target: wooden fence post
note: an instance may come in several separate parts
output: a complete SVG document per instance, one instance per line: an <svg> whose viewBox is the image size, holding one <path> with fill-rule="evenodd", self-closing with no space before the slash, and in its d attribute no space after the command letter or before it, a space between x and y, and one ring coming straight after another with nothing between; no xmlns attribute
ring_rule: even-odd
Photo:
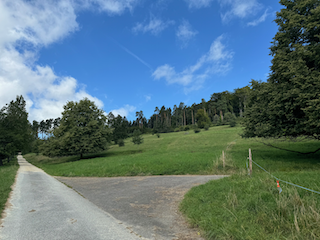
<svg viewBox="0 0 320 240"><path fill-rule="evenodd" d="M249 165L250 177L252 174L252 155L250 147L249 149Z"/></svg>
<svg viewBox="0 0 320 240"><path fill-rule="evenodd" d="M223 164L223 168L225 168L225 155L223 150L222 152L222 156Z"/></svg>

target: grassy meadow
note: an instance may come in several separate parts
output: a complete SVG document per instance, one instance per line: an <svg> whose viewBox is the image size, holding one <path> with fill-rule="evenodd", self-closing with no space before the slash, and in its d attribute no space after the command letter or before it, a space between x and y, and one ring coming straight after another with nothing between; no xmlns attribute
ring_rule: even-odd
<svg viewBox="0 0 320 240"><path fill-rule="evenodd" d="M232 176L219 180L211 181L206 184L192 188L186 195L180 205L180 209L192 225L200 228L202 235L207 239L320 239L320 195L279 182L283 192L279 194L275 180L269 175L253 165L253 176L248 176L246 168L246 160L248 156L248 148L252 149L253 160L275 176L282 179L320 192L320 152L308 155L285 151L266 146L259 142L267 140L257 139L242 139L239 135L241 128L231 128L227 126L218 126L196 134L192 131L161 134L159 139L156 135L143 135L144 143L138 146L126 139L124 148L113 144L106 152L99 154L86 155L85 159L79 160L79 156L56 158L50 158L39 155L31 154L25 155L27 160L43 169L51 175L68 176L123 176L146 175L195 174L228 174ZM296 151L306 152L313 151L320 147L319 141L305 140L296 142L282 141L268 141L276 146ZM226 165L223 170L221 157L222 149L226 155Z"/></svg>
<svg viewBox="0 0 320 240"><path fill-rule="evenodd" d="M222 171L215 167L214 164L228 144L239 137L240 129L223 126L196 133L192 131L161 134L159 139L156 135L143 135L144 141L141 145L135 145L131 142L131 138L125 139L125 146L111 145L107 151L100 154L89 154L79 161L79 156L56 158L50 158L34 154L28 154L24 156L31 163L43 169L51 175L72 177L77 176L90 176L103 177L149 175L167 175L190 174L208 174L221 173Z"/></svg>
<svg viewBox="0 0 320 240"><path fill-rule="evenodd" d="M0 212L1 214L5 206L7 200L11 191L11 187L13 184L15 180L16 173L19 167L16 158L14 158L11 162L7 163L3 166L0 167Z"/></svg>

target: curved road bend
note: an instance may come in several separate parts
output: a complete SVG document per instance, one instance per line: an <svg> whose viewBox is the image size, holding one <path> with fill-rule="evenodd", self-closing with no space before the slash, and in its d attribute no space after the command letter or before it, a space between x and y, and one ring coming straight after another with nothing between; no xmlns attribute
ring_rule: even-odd
<svg viewBox="0 0 320 240"><path fill-rule="evenodd" d="M69 188L40 169L30 164L20 155L18 159L20 166L14 189L11 197L10 204L5 211L6 216L3 221L0 227L0 239L5 240L37 240L48 239L52 240L56 239L73 240L96 240L103 239L114 240L125 239L125 240L142 239L136 234L129 231L126 226L110 215Z"/></svg>

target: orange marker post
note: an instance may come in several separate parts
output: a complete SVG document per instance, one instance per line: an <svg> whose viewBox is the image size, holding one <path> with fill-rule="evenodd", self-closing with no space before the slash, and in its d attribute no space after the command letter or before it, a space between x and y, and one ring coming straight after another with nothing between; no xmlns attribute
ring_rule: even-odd
<svg viewBox="0 0 320 240"><path fill-rule="evenodd" d="M277 184L277 188L279 192L279 195L282 191L282 190L279 183L279 180L276 180Z"/></svg>

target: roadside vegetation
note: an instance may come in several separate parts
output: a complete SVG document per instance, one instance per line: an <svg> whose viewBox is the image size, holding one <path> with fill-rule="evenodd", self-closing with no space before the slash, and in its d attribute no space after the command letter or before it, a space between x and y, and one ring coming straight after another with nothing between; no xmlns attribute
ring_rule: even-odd
<svg viewBox="0 0 320 240"><path fill-rule="evenodd" d="M3 211L8 198L11 191L11 187L13 184L14 183L16 174L19 167L17 163L17 159L15 158L14 158L9 162L5 164L6 165L0 167L0 214Z"/></svg>
<svg viewBox="0 0 320 240"><path fill-rule="evenodd" d="M246 159L248 155L248 149L252 148L253 160L275 176L280 179L300 185L320 192L320 153L305 155L281 150L266 146L256 141L262 139L238 139L236 143L228 153L237 169L237 173L227 178L209 182L207 184L192 188L186 195L180 206L180 210L186 215L192 225L200 228L206 239L320 239L320 195L280 182L282 190L280 194L277 188L276 180L253 164L253 172L252 177L248 176L246 165ZM290 150L299 150L307 152L317 149L319 145L319 141L308 140L300 142L276 141L272 143Z"/></svg>

